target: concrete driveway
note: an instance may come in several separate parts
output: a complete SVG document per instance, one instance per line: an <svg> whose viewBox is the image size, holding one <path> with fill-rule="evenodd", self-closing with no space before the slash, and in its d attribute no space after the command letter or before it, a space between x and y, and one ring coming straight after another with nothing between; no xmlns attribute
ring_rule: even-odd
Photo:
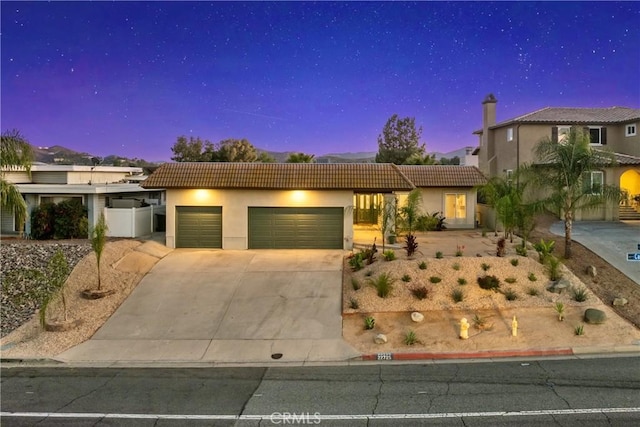
<svg viewBox="0 0 640 427"><path fill-rule="evenodd" d="M640 261L627 261L627 254L640 252L640 221L615 222L599 221L579 221L573 223L572 234L572 239L587 247L637 283L640 284ZM564 236L564 221L558 221L551 226L550 231L558 236Z"/></svg>
<svg viewBox="0 0 640 427"><path fill-rule="evenodd" d="M299 362L348 359L358 354L342 340L341 291L343 251L318 250L228 251L179 249L164 257L144 278L128 298L90 340L62 354L61 358L70 361L129 361L260 362L271 360L274 353L282 353L281 361Z"/></svg>

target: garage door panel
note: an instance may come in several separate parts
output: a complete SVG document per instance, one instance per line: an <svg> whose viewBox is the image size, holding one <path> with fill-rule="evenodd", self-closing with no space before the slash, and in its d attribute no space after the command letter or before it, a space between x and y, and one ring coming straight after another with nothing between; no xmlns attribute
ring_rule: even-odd
<svg viewBox="0 0 640 427"><path fill-rule="evenodd" d="M249 248L256 249L264 248L285 249L343 249L343 208L249 208Z"/></svg>
<svg viewBox="0 0 640 427"><path fill-rule="evenodd" d="M178 206L176 209L176 247L181 248L222 248L222 208L208 206L204 207L184 206Z"/></svg>

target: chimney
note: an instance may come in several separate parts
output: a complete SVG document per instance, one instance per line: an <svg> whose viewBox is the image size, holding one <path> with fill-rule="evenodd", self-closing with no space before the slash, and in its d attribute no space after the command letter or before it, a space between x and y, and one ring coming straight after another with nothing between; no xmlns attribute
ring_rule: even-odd
<svg viewBox="0 0 640 427"><path fill-rule="evenodd" d="M478 159L478 164L480 169L485 175L489 176L490 170L489 162L494 153L493 139L488 128L496 124L496 106L497 100L493 94L488 94L482 102L482 134L480 140L480 149Z"/></svg>
<svg viewBox="0 0 640 427"><path fill-rule="evenodd" d="M493 94L487 95L482 103L483 107L483 133L487 131L488 127L492 126L496 124L496 106L497 100Z"/></svg>

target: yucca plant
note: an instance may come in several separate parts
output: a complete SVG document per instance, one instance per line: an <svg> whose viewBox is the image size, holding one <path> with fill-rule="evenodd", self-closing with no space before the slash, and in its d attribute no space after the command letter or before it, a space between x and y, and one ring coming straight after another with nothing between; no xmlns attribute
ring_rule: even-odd
<svg viewBox="0 0 640 427"><path fill-rule="evenodd" d="M417 336L416 335L414 331L410 330L405 334L404 343L407 345L413 345L418 342Z"/></svg>
<svg viewBox="0 0 640 427"><path fill-rule="evenodd" d="M503 293L507 301L513 301L517 299L517 293L512 289L506 289Z"/></svg>
<svg viewBox="0 0 640 427"><path fill-rule="evenodd" d="M572 296L575 302L583 302L587 300L588 298L588 293L586 288L582 287L572 287Z"/></svg>
<svg viewBox="0 0 640 427"><path fill-rule="evenodd" d="M551 255L555 247L555 241L551 240L546 243L542 238L539 243L534 244L534 249L539 253L539 259L540 263L544 263L547 256Z"/></svg>
<svg viewBox="0 0 640 427"><path fill-rule="evenodd" d="M558 319L559 321L563 321L564 319L564 314L565 308L563 303L559 301L555 304L554 308L558 315Z"/></svg>
<svg viewBox="0 0 640 427"><path fill-rule="evenodd" d="M463 301L465 296L463 291L460 289L453 289L451 293L451 297L455 304Z"/></svg>
<svg viewBox="0 0 640 427"><path fill-rule="evenodd" d="M576 325L574 329L575 335L580 336L584 335L584 325L580 324L582 325Z"/></svg>
<svg viewBox="0 0 640 427"><path fill-rule="evenodd" d="M375 324L375 320L373 317L369 316L367 318L366 316L364 320L365 328L366 330L370 330L374 328Z"/></svg>
<svg viewBox="0 0 640 427"><path fill-rule="evenodd" d="M382 298L385 298L392 292L395 279L393 279L389 273L385 272L379 275L376 279L369 279L369 283L375 287L377 292L377 295Z"/></svg>

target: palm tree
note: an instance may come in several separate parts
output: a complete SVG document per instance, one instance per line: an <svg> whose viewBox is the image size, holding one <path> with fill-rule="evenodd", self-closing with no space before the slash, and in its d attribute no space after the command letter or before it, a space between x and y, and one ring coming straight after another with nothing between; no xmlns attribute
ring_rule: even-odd
<svg viewBox="0 0 640 427"><path fill-rule="evenodd" d="M298 153L291 153L288 158L287 157L286 163L313 163L315 155L311 154L307 154L300 152Z"/></svg>
<svg viewBox="0 0 640 427"><path fill-rule="evenodd" d="M22 232L27 215L27 204L16 186L5 179L5 171L23 169L29 173L33 159L33 151L31 146L25 138L16 130L4 132L1 137L0 150L0 206L4 207L15 212L16 222L19 231Z"/></svg>
<svg viewBox="0 0 640 427"><path fill-rule="evenodd" d="M512 230L515 225L513 220L511 207L514 205L514 194L513 196L514 187L510 181L504 177L500 176L496 176L491 178L488 182L479 188L479 192L489 206L493 208L495 212L494 225L494 231L497 236L497 222L500 221L504 228L505 237Z"/></svg>
<svg viewBox="0 0 640 427"><path fill-rule="evenodd" d="M534 154L536 161L533 167L535 183L543 192L542 203L549 209L562 215L564 219L565 241L565 258L571 258L571 242L572 225L576 210L591 209L601 206L607 201L617 201L620 197L620 188L602 183L595 185L591 184L591 173L616 164L613 153L591 148L589 134L572 129L566 139L561 142L555 142L547 137L540 141L534 148Z"/></svg>

